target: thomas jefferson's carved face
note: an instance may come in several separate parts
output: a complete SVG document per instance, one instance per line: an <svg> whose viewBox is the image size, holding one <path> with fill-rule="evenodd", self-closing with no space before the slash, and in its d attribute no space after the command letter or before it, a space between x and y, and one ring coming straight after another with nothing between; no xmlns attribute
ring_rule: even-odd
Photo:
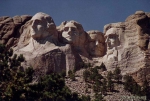
<svg viewBox="0 0 150 101"><path fill-rule="evenodd" d="M79 32L76 26L72 23L67 23L64 28L64 30L62 34L62 38L63 37L65 42L72 43L77 40L78 40L79 36Z"/></svg>
<svg viewBox="0 0 150 101"><path fill-rule="evenodd" d="M103 37L102 33L98 32L94 32L90 34L89 35L91 39L89 45L89 49L90 55L95 56L103 56L105 51L105 46L104 35Z"/></svg>
<svg viewBox="0 0 150 101"><path fill-rule="evenodd" d="M31 30L30 28L31 32L30 32L32 37L36 39L38 39L42 37L45 37L51 34L56 34L56 27L54 23L52 18L48 15L44 13L38 13L34 15L31 20Z"/></svg>
<svg viewBox="0 0 150 101"><path fill-rule="evenodd" d="M120 43L118 36L119 37L117 34L117 29L115 28L111 28L106 32L105 37L106 38L105 41L107 45L107 49L112 49L114 47L118 46Z"/></svg>

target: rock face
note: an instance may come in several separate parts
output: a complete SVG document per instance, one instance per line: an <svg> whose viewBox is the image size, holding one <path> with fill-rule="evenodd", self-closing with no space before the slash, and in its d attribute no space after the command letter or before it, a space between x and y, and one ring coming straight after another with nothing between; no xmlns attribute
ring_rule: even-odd
<svg viewBox="0 0 150 101"><path fill-rule="evenodd" d="M34 15L33 17L29 16L16 16L12 18L8 17L0 17L0 36L1 38L0 43L6 44L8 47L13 47L15 54L23 54L26 60L22 65L25 67L32 66L35 70L35 80L37 80L38 76L48 74L52 72L60 72L64 70L67 74L69 70L80 69L83 63L89 63L89 62L93 64L93 66L99 65L103 62L106 66L107 70L113 70L117 67L120 67L123 75L128 74L132 75L136 81L140 84L146 80L150 81L150 49L149 40L150 36L150 13L146 13L142 11L136 11L136 13L126 18L125 22L114 23L108 24L104 26L104 32L96 31L98 30L93 30L86 32L81 24L77 22L72 20L70 21L66 21L62 22L60 26L56 26L51 16L47 14L40 12Z"/></svg>
<svg viewBox="0 0 150 101"><path fill-rule="evenodd" d="M80 24L74 21L71 22L72 25L69 25L72 31L72 26L75 26L77 33L75 34L79 35L79 36L70 35L69 37L70 39L71 36L71 40L67 41L64 41L65 38L64 37L60 37L60 40L59 37L58 32L56 28L56 26L52 18L47 14L40 12L36 14L31 18L31 19L22 26L22 33L19 39L19 41L17 45L13 47L15 55L16 54L23 54L27 61L22 64L24 67L28 67L30 66L34 68L36 72L35 73L35 80L37 80L39 75L43 75L48 74L52 72L59 72L66 71L66 75L70 69L71 70L77 69L81 66L78 66L78 63L82 61L79 55L75 50L78 48L82 50L84 51L80 53L84 53L85 49L83 44L81 44L77 46L77 41L82 39L80 37L85 38L84 37L85 35L85 33L82 27ZM65 32L70 34L72 32L68 32L64 30L64 27L62 33ZM81 31L77 28L80 27L82 28ZM82 30L81 37L80 35L80 33ZM62 40L62 42L58 41L61 40ZM81 42L82 43L85 41Z"/></svg>
<svg viewBox="0 0 150 101"><path fill-rule="evenodd" d="M138 11L134 14L128 17L125 21L126 22L115 23L109 24L104 26L104 31L106 39L107 48L107 52L103 60L108 70L111 70L116 67L120 67L122 71L122 74L129 74L133 76L136 81L140 84L142 84L143 81L148 80L149 82L150 78L150 66L148 60L149 62L149 49L148 49L150 30L150 26L149 17L142 11Z"/></svg>
<svg viewBox="0 0 150 101"><path fill-rule="evenodd" d="M31 16L25 15L21 16L16 16L12 18L10 17L5 16L1 17L0 18L0 43L2 44L6 44L8 48L12 46L17 43L18 40L17 40L21 33L20 30L21 32L21 26L27 22L27 21L31 19Z"/></svg>

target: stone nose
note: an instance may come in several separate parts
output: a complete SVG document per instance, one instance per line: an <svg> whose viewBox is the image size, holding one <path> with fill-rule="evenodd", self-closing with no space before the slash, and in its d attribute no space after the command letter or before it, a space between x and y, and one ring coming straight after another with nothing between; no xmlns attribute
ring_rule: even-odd
<svg viewBox="0 0 150 101"><path fill-rule="evenodd" d="M68 34L70 35L72 31L70 27L68 30Z"/></svg>
<svg viewBox="0 0 150 101"><path fill-rule="evenodd" d="M34 20L31 24L31 27L34 28L35 26L35 22Z"/></svg>
<svg viewBox="0 0 150 101"><path fill-rule="evenodd" d="M54 28L55 26L55 24L53 23L47 23L47 28Z"/></svg>
<svg viewBox="0 0 150 101"><path fill-rule="evenodd" d="M105 42L106 44L108 41L108 37L106 37Z"/></svg>

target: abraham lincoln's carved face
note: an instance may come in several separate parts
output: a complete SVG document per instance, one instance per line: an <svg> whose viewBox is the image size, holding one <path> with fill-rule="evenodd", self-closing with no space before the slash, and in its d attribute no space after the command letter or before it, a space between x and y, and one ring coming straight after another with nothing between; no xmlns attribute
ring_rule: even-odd
<svg viewBox="0 0 150 101"><path fill-rule="evenodd" d="M115 47L120 45L119 37L117 33L117 29L115 28L111 28L107 31L106 32L105 37L105 41L107 45L107 49L111 49Z"/></svg>

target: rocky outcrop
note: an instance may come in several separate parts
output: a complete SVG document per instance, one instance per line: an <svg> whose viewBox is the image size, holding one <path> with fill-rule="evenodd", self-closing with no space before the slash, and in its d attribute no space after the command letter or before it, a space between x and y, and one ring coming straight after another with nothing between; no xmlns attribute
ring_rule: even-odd
<svg viewBox="0 0 150 101"><path fill-rule="evenodd" d="M141 11L134 12L136 13L126 18L125 22L114 23L106 25L104 28L105 37L107 37L109 41L107 43L106 41L107 47L107 52L105 56L104 57L104 62L108 70L113 70L113 68L118 67L120 67L122 71L122 74L129 74L133 76L136 81L141 85L144 80L150 80L149 69L150 71L149 58L149 51L148 47L149 43L150 27L150 25L149 18L145 12Z"/></svg>
<svg viewBox="0 0 150 101"><path fill-rule="evenodd" d="M0 17L0 40L1 38L0 43L2 44L6 44L8 48L12 46L17 43L17 39L18 39L21 33L20 30L21 32L21 26L25 24L27 21L31 19L31 16L27 15L22 15L24 16L14 16L13 18L6 16Z"/></svg>

